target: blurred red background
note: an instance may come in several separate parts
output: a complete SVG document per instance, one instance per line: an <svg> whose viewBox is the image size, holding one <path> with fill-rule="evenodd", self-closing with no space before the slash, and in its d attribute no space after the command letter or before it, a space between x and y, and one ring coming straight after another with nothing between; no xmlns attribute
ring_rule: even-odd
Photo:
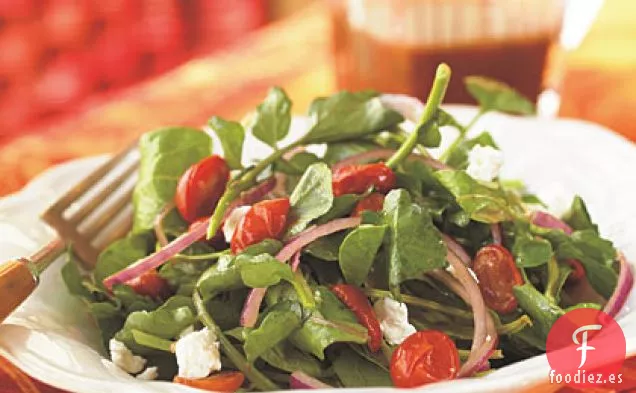
<svg viewBox="0 0 636 393"><path fill-rule="evenodd" d="M0 114L0 139L11 137L23 129L51 119L77 106L108 98L114 91L164 72L199 54L214 52L263 25L271 15L268 0L0 0Z"/></svg>

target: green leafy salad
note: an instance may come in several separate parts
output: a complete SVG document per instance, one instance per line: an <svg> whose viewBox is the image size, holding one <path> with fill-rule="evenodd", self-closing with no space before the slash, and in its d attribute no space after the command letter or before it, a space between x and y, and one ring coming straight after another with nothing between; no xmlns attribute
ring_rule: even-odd
<svg viewBox="0 0 636 393"><path fill-rule="evenodd" d="M311 124L299 139L289 142L292 103L281 88L272 88L262 103L241 123L213 116L206 131L184 127L164 128L144 134L139 143L141 162L135 193L133 229L127 236L110 244L101 254L93 272L82 272L71 249L62 274L70 292L83 300L101 332L105 352L115 365L137 378L166 380L210 391L255 391L380 386L415 387L444 380L480 376L502 366L542 353L552 324L568 310L581 307L602 310L613 316L622 308L634 281L623 257L599 232L582 199L576 196L563 214L552 214L540 198L527 192L522 183L498 178L503 156L489 132L474 133L475 121L490 110L532 116L534 105L505 84L481 77L466 78L466 87L481 109L466 126L440 107L452 72L443 63L438 70L426 103L409 96L345 91L313 100L307 116ZM267 145L268 155L246 166L244 143L249 134ZM428 149L441 146L441 128L455 129L457 137L436 159ZM213 132L224 155L213 155Z"/></svg>

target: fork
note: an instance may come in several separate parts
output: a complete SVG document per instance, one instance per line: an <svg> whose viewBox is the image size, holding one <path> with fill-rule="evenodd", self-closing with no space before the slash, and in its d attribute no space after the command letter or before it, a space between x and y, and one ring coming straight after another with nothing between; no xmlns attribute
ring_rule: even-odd
<svg viewBox="0 0 636 393"><path fill-rule="evenodd" d="M40 275L53 262L64 253L66 247L72 245L74 253L78 256L83 268L87 270L94 268L100 251L115 240L125 235L130 230L132 219L131 197L135 183L137 170L139 166L139 154L135 143L96 169L62 196L41 214L41 218L57 231L57 236L45 246L30 256L9 261L0 266L0 294L3 300L0 304L0 323L34 291L38 284Z"/></svg>

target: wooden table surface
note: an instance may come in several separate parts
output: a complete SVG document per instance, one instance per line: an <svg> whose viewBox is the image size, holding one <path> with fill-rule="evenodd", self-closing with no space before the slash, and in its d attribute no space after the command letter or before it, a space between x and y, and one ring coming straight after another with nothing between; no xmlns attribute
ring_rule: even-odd
<svg viewBox="0 0 636 393"><path fill-rule="evenodd" d="M116 151L145 131L164 125L203 125L212 114L238 119L260 101L270 86L279 85L285 88L293 100L295 113L303 113L314 96L332 93L335 87L331 61L327 13L318 5L263 30L236 46L218 55L193 61L160 78L134 88L106 103L88 108L53 125L32 130L26 130L22 136L0 143L0 195L17 191L32 178L50 166L75 158ZM564 81L562 116L586 119L603 124L636 141L636 22L636 2L632 0L607 0L588 37L580 48L567 56L567 70ZM0 358L0 392L51 392L55 390L33 381Z"/></svg>

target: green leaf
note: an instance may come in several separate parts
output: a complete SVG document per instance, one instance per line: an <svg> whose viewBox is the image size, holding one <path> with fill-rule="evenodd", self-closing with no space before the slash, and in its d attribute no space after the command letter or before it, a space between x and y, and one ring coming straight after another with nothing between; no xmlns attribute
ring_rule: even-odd
<svg viewBox="0 0 636 393"><path fill-rule="evenodd" d="M333 220L333 219L340 218L347 216L351 213L356 205L362 198L360 195L354 194L345 194L340 196L334 197L332 205L330 209L326 213L316 220L316 224L323 224Z"/></svg>
<svg viewBox="0 0 636 393"><path fill-rule="evenodd" d="M428 124L421 127L415 131L419 133L418 138L418 143L426 147L438 147L440 144L442 139L439 127L436 122L431 123L433 124Z"/></svg>
<svg viewBox="0 0 636 393"><path fill-rule="evenodd" d="M394 294L399 295L399 286L403 281L420 277L426 272L446 266L446 258L447 250L440 233L434 225L428 212L412 202L407 191L400 189L390 191L386 197L383 209L384 218L389 230L388 242L389 268L389 286Z"/></svg>
<svg viewBox="0 0 636 393"><path fill-rule="evenodd" d="M254 288L267 287L277 284L282 280L293 282L294 276L290 266L288 264L282 263L270 255L266 254L255 256L239 255L234 263L240 267L240 273L242 281L246 286Z"/></svg>
<svg viewBox="0 0 636 393"><path fill-rule="evenodd" d="M315 257L325 261L337 261L339 257L338 255L342 243L345 237L345 232L340 232L319 238L308 245L304 250L304 252Z"/></svg>
<svg viewBox="0 0 636 393"><path fill-rule="evenodd" d="M310 166L303 175L290 197L291 211L294 221L288 231L291 236L304 230L311 221L321 216L329 211L333 203L332 179L329 167L323 163L317 163Z"/></svg>
<svg viewBox="0 0 636 393"><path fill-rule="evenodd" d="M535 107L533 103L510 86L502 82L480 76L469 76L464 79L467 90L478 103L483 111L498 111L524 115L531 115L535 113Z"/></svg>
<svg viewBox="0 0 636 393"><path fill-rule="evenodd" d="M372 142L361 140L354 141L329 143L323 159L327 164L332 165L349 157L373 150L378 148L378 146Z"/></svg>
<svg viewBox="0 0 636 393"><path fill-rule="evenodd" d="M307 152L299 152L292 157L288 160L281 159L275 162L274 166L274 170L288 175L297 176L301 176L307 169L311 165L320 161L320 159L314 154Z"/></svg>
<svg viewBox="0 0 636 393"><path fill-rule="evenodd" d="M440 170L434 174L444 187L454 195L457 203L473 220L490 224L508 220L512 218L506 197L501 188L491 188L481 184L476 181L466 173L460 170Z"/></svg>
<svg viewBox="0 0 636 393"><path fill-rule="evenodd" d="M310 353L322 360L324 359L324 349L337 342L349 342L361 344L366 343L367 339L367 330L357 323L343 322L336 322L327 320L318 312L314 312L303 324L301 328L295 331L290 337L290 342L302 351Z"/></svg>
<svg viewBox="0 0 636 393"><path fill-rule="evenodd" d="M532 318L533 324L544 341L546 339L551 327L558 318L564 314L564 310L552 303L531 284L527 283L523 285L513 287L513 291L520 307Z"/></svg>
<svg viewBox="0 0 636 393"><path fill-rule="evenodd" d="M133 338L137 344L146 347L163 351L167 352L171 352L172 350L173 341L164 339L138 330L131 330Z"/></svg>
<svg viewBox="0 0 636 393"><path fill-rule="evenodd" d="M191 165L212 154L212 139L206 134L198 129L183 127L165 128L145 134L140 138L139 147L141 158L139 176L133 195L134 214L133 231L137 233L151 230L156 217L167 204L173 201L178 181L180 177Z"/></svg>
<svg viewBox="0 0 636 393"><path fill-rule="evenodd" d="M357 323L357 319L354 313L332 292L326 286L318 286L316 289L316 298L319 299L318 308L324 317L329 320L338 322Z"/></svg>
<svg viewBox="0 0 636 393"><path fill-rule="evenodd" d="M232 169L242 169L242 163L241 165L243 145L245 136L245 132L243 127L239 122L229 121L217 116L213 116L209 121L210 128L215 132L221 143L223 150L223 156L228 165Z"/></svg>
<svg viewBox="0 0 636 393"><path fill-rule="evenodd" d="M154 349L149 348L137 344L133 335L133 331L135 330L169 340L176 338L184 329L196 322L196 317L191 298L180 296L174 296L166 301L161 307L154 311L139 311L131 313L126 319L124 326L115 336L116 339L122 342L135 353L140 354L153 353Z"/></svg>
<svg viewBox="0 0 636 393"><path fill-rule="evenodd" d="M109 302L97 302L93 303L89 303L88 306L89 311L95 320L101 332L104 348L108 348L108 341L123 327L125 320L125 314L121 307Z"/></svg>
<svg viewBox="0 0 636 393"><path fill-rule="evenodd" d="M373 264L376 255L383 241L387 226L361 225L349 233L343 241L339 251L339 263L344 277L347 282L359 286L365 281Z"/></svg>
<svg viewBox="0 0 636 393"><path fill-rule="evenodd" d="M393 386L392 380L387 370L379 367L375 364L368 361L349 348L344 348L340 354L333 359L333 367L335 372L343 386L348 388L355 387L378 387L385 386L389 387Z"/></svg>
<svg viewBox="0 0 636 393"><path fill-rule="evenodd" d="M274 148L277 148L277 142L285 138L288 133L291 122L291 102L285 92L280 87L274 87L270 89L266 98L257 108L255 120L252 130L253 135L258 139Z"/></svg>
<svg viewBox="0 0 636 393"><path fill-rule="evenodd" d="M91 293L83 284L84 278L80 272L75 259L72 253L72 249L67 251L67 256L68 260L61 270L62 278L69 292L73 295L83 298L92 299Z"/></svg>
<svg viewBox="0 0 636 393"><path fill-rule="evenodd" d="M468 167L468 157L469 153L474 147L478 145L483 147L488 146L498 149L498 147L490 133L484 132L473 138L462 140L450 153L446 162L450 166L457 169L464 169Z"/></svg>
<svg viewBox="0 0 636 393"><path fill-rule="evenodd" d="M268 312L258 328L250 331L246 336L244 348L248 362L253 362L265 353L286 339L294 331L300 327L301 323L301 311L297 304L298 310L293 310L291 306L279 304Z"/></svg>
<svg viewBox="0 0 636 393"><path fill-rule="evenodd" d="M598 226L592 222L591 218L589 214L586 206L584 202L580 196L575 196L569 211L568 211L564 217L564 221L572 228L575 230L591 230L598 234Z"/></svg>
<svg viewBox="0 0 636 393"><path fill-rule="evenodd" d="M550 242L544 239L536 238L529 238L523 237L516 240L514 244L513 251L517 266L527 268L540 266L548 262L552 256L552 248Z"/></svg>
<svg viewBox="0 0 636 393"><path fill-rule="evenodd" d="M314 102L310 109L311 116L314 121L314 125L303 139L303 143L323 143L341 141L359 138L394 126L403 121L403 117L397 112L385 107L377 96L367 92L353 93L342 91L331 96Z"/></svg>
<svg viewBox="0 0 636 393"><path fill-rule="evenodd" d="M109 276L121 270L140 259L145 257L151 252L149 238L148 234L130 234L127 237L117 240L109 245L105 250L100 253L97 263L93 272L95 280L100 287L103 280Z"/></svg>

